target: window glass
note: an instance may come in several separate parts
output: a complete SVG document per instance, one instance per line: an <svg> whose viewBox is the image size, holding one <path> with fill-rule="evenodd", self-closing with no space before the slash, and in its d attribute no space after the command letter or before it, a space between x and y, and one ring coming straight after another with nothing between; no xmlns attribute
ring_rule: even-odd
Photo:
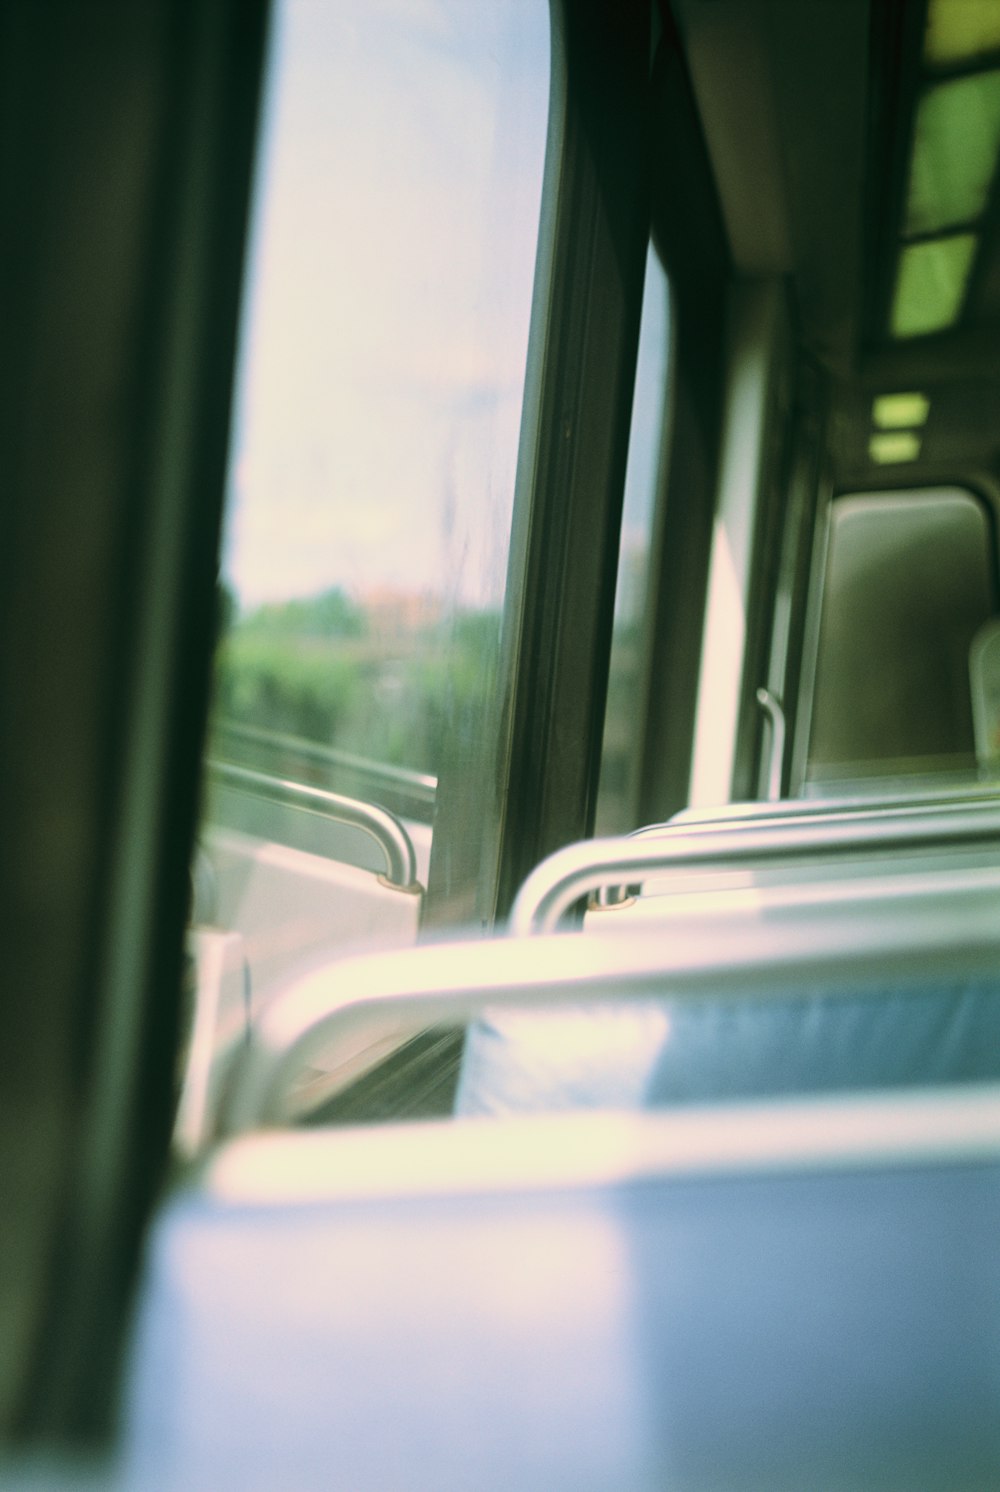
<svg viewBox="0 0 1000 1492"><path fill-rule="evenodd" d="M442 801L473 797L468 781L491 781L498 734L495 693L547 127L550 41L546 0L279 0L276 6L243 330L221 567L221 622L202 829L193 875L191 952L196 995L195 1031L179 1132L194 1149L224 1057L274 996L304 969L356 950L412 944L427 913L425 892ZM405 1038L398 1032L379 1051L341 1054L311 1075L303 1108L340 1091ZM449 812L469 841L452 877L476 880L484 814Z"/></svg>
<svg viewBox="0 0 1000 1492"><path fill-rule="evenodd" d="M595 827L598 834L624 833L636 827L646 660L646 615L650 589L650 566L653 555L658 473L662 446L669 371L670 331L669 288L665 270L654 248L650 244L647 261L625 489L608 690Z"/></svg>
<svg viewBox="0 0 1000 1492"><path fill-rule="evenodd" d="M991 528L984 506L971 495L955 488L926 491L852 495L835 500L832 510L807 775L815 780L975 767L969 675L969 649L975 633L994 610L994 568Z"/></svg>
<svg viewBox="0 0 1000 1492"><path fill-rule="evenodd" d="M542 0L469 5L465 0L286 0L276 8L270 90L242 353L222 573L226 627L218 652L212 751L242 765L379 801L403 816L430 824L443 753L454 748L455 726L487 707L505 576L545 141L548 82L548 11Z"/></svg>

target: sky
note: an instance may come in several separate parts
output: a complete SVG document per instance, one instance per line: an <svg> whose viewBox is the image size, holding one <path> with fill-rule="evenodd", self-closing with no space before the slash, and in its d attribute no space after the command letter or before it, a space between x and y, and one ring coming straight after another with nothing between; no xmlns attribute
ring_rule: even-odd
<svg viewBox="0 0 1000 1492"><path fill-rule="evenodd" d="M547 0L284 0L276 6L245 299L223 570L244 608L341 585L360 598L382 591L441 594L466 604L497 604L503 591L540 203L548 102L549 42Z"/></svg>

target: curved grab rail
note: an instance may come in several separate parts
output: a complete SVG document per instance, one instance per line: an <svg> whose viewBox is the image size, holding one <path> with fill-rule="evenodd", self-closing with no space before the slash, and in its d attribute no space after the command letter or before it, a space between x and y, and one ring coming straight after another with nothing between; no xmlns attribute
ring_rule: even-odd
<svg viewBox="0 0 1000 1492"><path fill-rule="evenodd" d="M380 848L386 860L385 879L394 886L405 889L414 885L417 879L416 853L409 834L396 816L380 806L359 801L322 789L271 776L227 763L211 760L206 764L209 771L227 785L248 790L273 800L278 799L292 806L309 809L341 824L361 830L370 836Z"/></svg>
<svg viewBox="0 0 1000 1492"><path fill-rule="evenodd" d="M768 689L760 686L755 693L757 701L770 724L771 733L768 756L768 781L766 797L768 802L779 802L782 797L782 782L786 735L786 720L781 701Z"/></svg>
<svg viewBox="0 0 1000 1492"><path fill-rule="evenodd" d="M874 819L881 823L910 819L928 813L944 816L969 810L977 812L1000 807L1000 795L995 790L979 789L933 797L919 798L901 796L883 800L857 798L843 799L784 799L775 802L759 800L735 803L708 810L682 810L671 819L643 826L630 832L630 838L664 837L681 833L689 834L716 833L738 828L743 832L749 826L757 827L770 824L844 823Z"/></svg>
<svg viewBox="0 0 1000 1492"><path fill-rule="evenodd" d="M652 874L677 868L734 869L819 857L878 851L907 853L949 845L967 848L1000 841L1000 804L982 804L942 815L928 810L885 824L877 818L849 818L845 821L749 824L708 834L687 834L681 831L646 845L632 837L595 839L572 844L552 854L529 874L514 900L508 923L509 934L522 935L552 931L575 902L603 886L640 883Z"/></svg>
<svg viewBox="0 0 1000 1492"><path fill-rule="evenodd" d="M995 975L1000 955L1000 923L993 913L993 896L970 899L958 893L932 916L868 919L848 943L841 924L822 920L788 924L777 941L772 928L723 925L713 940L685 930L665 948L663 937L648 930L627 941L613 934L466 941L341 959L296 981L259 1016L231 1087L222 1127L228 1133L284 1121L294 1079L310 1066L319 1066L335 1041L356 1044L360 1033L380 1031L389 1020L413 1030L444 1023L463 1024L491 1007L522 1008L661 998L780 997L837 977L877 994L890 971L894 984L963 975Z"/></svg>
<svg viewBox="0 0 1000 1492"><path fill-rule="evenodd" d="M231 742L251 750L276 753L302 761L317 763L327 768L352 774L375 794L395 795L411 801L414 807L433 810L438 783L435 776L392 764L380 762L296 736L243 724L224 717L218 717L213 721L212 734L216 741ZM259 762L254 769L262 770Z"/></svg>

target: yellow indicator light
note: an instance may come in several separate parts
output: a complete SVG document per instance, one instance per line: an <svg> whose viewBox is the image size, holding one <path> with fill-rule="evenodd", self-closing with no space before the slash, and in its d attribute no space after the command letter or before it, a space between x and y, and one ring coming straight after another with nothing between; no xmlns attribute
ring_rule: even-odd
<svg viewBox="0 0 1000 1492"><path fill-rule="evenodd" d="M921 438L917 433L910 431L892 431L872 434L869 439L868 448L870 460L878 464L896 464L915 460L920 453Z"/></svg>
<svg viewBox="0 0 1000 1492"><path fill-rule="evenodd" d="M985 211L1000 144L1000 70L993 70L936 84L922 95L917 113L903 236L930 233L976 221Z"/></svg>
<svg viewBox="0 0 1000 1492"><path fill-rule="evenodd" d="M924 59L933 66L973 60L1000 49L1000 7L995 0L929 0L924 46Z"/></svg>
<svg viewBox="0 0 1000 1492"><path fill-rule="evenodd" d="M906 246L902 250L898 264L891 318L891 332L894 337L902 339L949 328L957 319L961 310L978 240L978 234L966 233Z"/></svg>
<svg viewBox="0 0 1000 1492"><path fill-rule="evenodd" d="M924 425L929 414L930 400L922 393L913 392L884 395L874 398L872 406L872 423L880 430L910 429Z"/></svg>

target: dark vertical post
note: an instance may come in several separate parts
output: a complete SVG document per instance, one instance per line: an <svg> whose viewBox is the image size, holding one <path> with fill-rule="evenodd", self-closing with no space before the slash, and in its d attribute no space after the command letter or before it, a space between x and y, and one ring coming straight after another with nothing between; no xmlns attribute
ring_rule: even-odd
<svg viewBox="0 0 1000 1492"><path fill-rule="evenodd" d="M263 0L16 0L0 9L0 188L5 226L0 295L5 371L2 425L5 542L0 548L0 815L4 843L0 925L5 984L0 1003L0 1342L0 1436L56 1444L101 1437L112 1409L115 1371L146 1220L166 1165L175 1093L183 933L212 643L215 581L242 266L267 9Z"/></svg>
<svg viewBox="0 0 1000 1492"><path fill-rule="evenodd" d="M647 135L651 17L645 0L570 0L553 10L553 47L561 74L554 83L550 150L560 149L554 199L545 204L539 276L533 317L505 619L505 734L497 794L502 807L494 864L486 866L486 880L495 886L495 906L503 914L523 877L544 855L592 830L607 682L624 481L648 229Z"/></svg>

